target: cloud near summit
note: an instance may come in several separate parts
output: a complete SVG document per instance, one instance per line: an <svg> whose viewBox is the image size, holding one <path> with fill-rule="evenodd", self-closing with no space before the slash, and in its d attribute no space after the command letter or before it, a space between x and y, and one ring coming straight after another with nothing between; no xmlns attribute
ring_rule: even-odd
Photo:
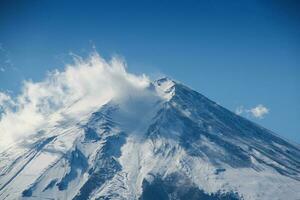
<svg viewBox="0 0 300 200"><path fill-rule="evenodd" d="M44 80L40 82L24 81L21 94L14 98L5 93L0 93L0 130L2 130L0 137L0 151L14 141L35 133L40 129L50 123L55 123L63 117L60 113L64 115L76 116L80 117L87 114L96 108L106 103L113 98L120 99L139 94L150 84L149 78L144 75L134 75L126 71L126 63L121 59L115 56L108 61L102 58L98 53L94 52L86 59L74 55L74 63L66 66L63 72L56 70L49 73Z"/></svg>
<svg viewBox="0 0 300 200"><path fill-rule="evenodd" d="M240 115L244 114L249 115L255 118L256 118L260 119L265 118L263 117L269 113L269 109L265 106L261 104L258 105L252 108L248 109L246 109L242 106L237 107L235 111L236 114Z"/></svg>

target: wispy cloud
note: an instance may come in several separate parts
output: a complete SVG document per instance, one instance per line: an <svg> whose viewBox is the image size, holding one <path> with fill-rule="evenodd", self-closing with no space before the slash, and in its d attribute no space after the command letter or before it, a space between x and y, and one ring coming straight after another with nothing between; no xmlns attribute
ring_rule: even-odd
<svg viewBox="0 0 300 200"><path fill-rule="evenodd" d="M235 113L239 115L247 114L245 115L248 116L250 115L252 117L260 119L265 118L263 117L269 113L269 109L265 106L261 104L258 105L252 108L248 109L244 108L244 106L240 106L236 108Z"/></svg>
<svg viewBox="0 0 300 200"><path fill-rule="evenodd" d="M10 96L8 94L1 92L0 93L0 106L7 104L7 102L10 102L11 100Z"/></svg>
<svg viewBox="0 0 300 200"><path fill-rule="evenodd" d="M243 114L245 111L244 107L242 106L240 106L236 108L235 111L236 114L239 115Z"/></svg>
<svg viewBox="0 0 300 200"><path fill-rule="evenodd" d="M10 69L12 70L16 70L16 69L13 64L11 58L10 60L9 51L4 48L3 46L4 45L0 43L0 72L4 72Z"/></svg>
<svg viewBox="0 0 300 200"><path fill-rule="evenodd" d="M23 85L22 93L18 96L14 98L4 93L0 93L0 105L3 111L0 120L0 148L29 135L44 127L48 123L52 122L54 112L56 117L53 123L67 115L81 117L94 110L112 99L122 99L136 95L141 95L150 82L148 78L144 75L137 76L126 71L126 63L121 58L113 57L110 61L105 60L96 53L93 53L88 59L84 59L78 56L73 55L74 60L74 64L67 65L64 71L52 71L43 81L39 82L25 81ZM57 117L59 112L63 115Z"/></svg>

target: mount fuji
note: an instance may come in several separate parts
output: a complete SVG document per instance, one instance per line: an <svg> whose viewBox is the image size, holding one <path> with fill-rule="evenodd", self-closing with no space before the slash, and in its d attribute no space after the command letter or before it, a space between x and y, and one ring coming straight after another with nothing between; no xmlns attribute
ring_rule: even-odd
<svg viewBox="0 0 300 200"><path fill-rule="evenodd" d="M54 123L47 124L35 133L0 151L0 199L49 199L76 200L91 199L168 200L182 199L191 200L195 199L206 200L225 200L288 199L293 200L300 199L300 149L298 145L288 142L272 132L226 109L197 92L180 83L167 78L163 78L152 82L147 86L145 94L136 94L124 99L110 99L103 105L79 118L67 114L69 109L73 109L81 105L76 102L58 113L64 117Z"/></svg>

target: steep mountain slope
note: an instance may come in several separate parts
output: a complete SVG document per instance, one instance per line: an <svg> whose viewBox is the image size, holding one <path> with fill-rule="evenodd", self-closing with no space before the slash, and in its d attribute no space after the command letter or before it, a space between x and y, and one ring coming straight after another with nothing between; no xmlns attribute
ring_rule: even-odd
<svg viewBox="0 0 300 200"><path fill-rule="evenodd" d="M181 84L165 78L154 82L147 88L148 92L146 96L136 96L121 100L113 99L96 111L78 120L69 117L48 126L34 135L14 145L0 153L0 199L213 199L286 199L287 194L292 199L300 199L300 148L287 142L268 130L240 117L211 101L202 95Z"/></svg>

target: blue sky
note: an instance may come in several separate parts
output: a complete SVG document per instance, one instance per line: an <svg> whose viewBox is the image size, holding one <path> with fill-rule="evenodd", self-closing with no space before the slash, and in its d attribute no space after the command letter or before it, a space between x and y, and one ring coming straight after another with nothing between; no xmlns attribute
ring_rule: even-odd
<svg viewBox="0 0 300 200"><path fill-rule="evenodd" d="M242 107L242 115L274 131L285 138L300 144L300 26L299 1L262 0L258 1L218 1L214 0L200 1L60 1L22 1L9 0L0 2L0 91L9 91L16 96L20 90L23 80L30 79L34 81L42 80L48 71L56 69L63 69L66 63L70 62L70 52L85 56L91 52L94 45L101 55L108 58L115 54L124 57L128 65L128 71L139 74L145 73L153 77L157 77L163 74L167 75L186 84L232 111ZM250 109L261 104L270 110L263 118L257 118L251 115Z"/></svg>

